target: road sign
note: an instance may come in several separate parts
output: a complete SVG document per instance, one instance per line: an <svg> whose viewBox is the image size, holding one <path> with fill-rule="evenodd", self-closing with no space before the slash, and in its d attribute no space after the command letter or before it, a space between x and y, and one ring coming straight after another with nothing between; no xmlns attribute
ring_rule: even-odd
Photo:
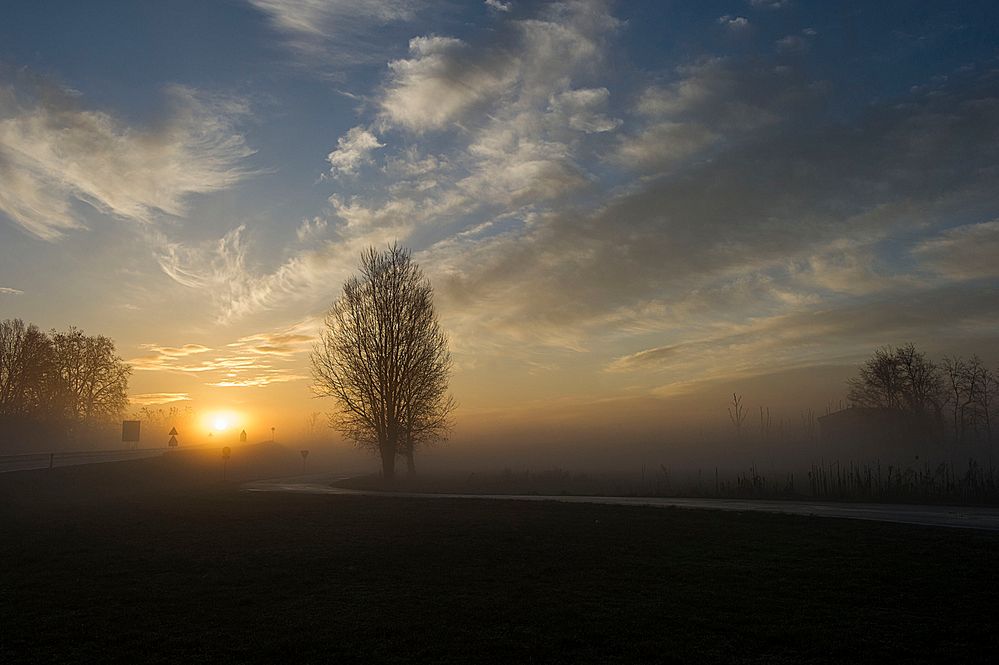
<svg viewBox="0 0 999 665"><path fill-rule="evenodd" d="M242 430L240 434L240 435L239 439L241 443L245 443L247 440L247 434L245 430Z"/></svg>
<svg viewBox="0 0 999 665"><path fill-rule="evenodd" d="M141 422L137 420L126 420L122 422L122 442L128 442L135 443L140 441L140 428Z"/></svg>
<svg viewBox="0 0 999 665"><path fill-rule="evenodd" d="M222 449L222 456L224 460L228 460L229 459L231 455L231 451L230 447L227 446Z"/></svg>
<svg viewBox="0 0 999 665"><path fill-rule="evenodd" d="M171 436L175 436L179 435L179 433L175 427L172 427L170 431L170 432L167 433Z"/></svg>
<svg viewBox="0 0 999 665"><path fill-rule="evenodd" d="M301 450L300 453L303 459L305 459L307 458L309 454L309 450Z"/></svg>
<svg viewBox="0 0 999 665"><path fill-rule="evenodd" d="M177 447L178 445L177 437L175 436L171 436L169 440L168 445L171 447Z"/></svg>

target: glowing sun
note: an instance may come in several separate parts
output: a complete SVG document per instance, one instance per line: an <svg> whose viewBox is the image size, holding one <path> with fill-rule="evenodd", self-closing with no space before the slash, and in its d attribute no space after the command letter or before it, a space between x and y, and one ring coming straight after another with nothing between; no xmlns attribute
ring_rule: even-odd
<svg viewBox="0 0 999 665"><path fill-rule="evenodd" d="M222 431L226 430L229 426L229 421L227 417L221 416L216 416L213 421L213 426L214 430L218 431Z"/></svg>

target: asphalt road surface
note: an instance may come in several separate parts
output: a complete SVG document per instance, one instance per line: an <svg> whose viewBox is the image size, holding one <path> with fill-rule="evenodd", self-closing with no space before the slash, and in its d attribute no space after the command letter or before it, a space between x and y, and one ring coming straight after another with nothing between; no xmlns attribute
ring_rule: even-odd
<svg viewBox="0 0 999 665"><path fill-rule="evenodd" d="M18 471L78 465L133 460L163 455L166 449L162 448L154 449L132 449L118 450L28 454L18 455L0 456L0 473Z"/></svg>
<svg viewBox="0 0 999 665"><path fill-rule="evenodd" d="M670 507L732 511L753 511L808 516L855 519L943 527L999 530L999 508L982 507L944 506L780 500L707 499L691 498L516 495L415 493L407 492L384 492L344 489L331 486L330 483L344 478L311 479L299 477L251 482L243 485L243 491L355 495L377 495L410 498L482 499L528 501L553 501L569 503L592 503L612 505Z"/></svg>

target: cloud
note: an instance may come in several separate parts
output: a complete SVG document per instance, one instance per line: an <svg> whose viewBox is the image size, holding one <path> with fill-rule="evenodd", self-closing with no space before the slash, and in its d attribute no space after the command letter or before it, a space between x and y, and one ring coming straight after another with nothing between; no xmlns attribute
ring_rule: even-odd
<svg viewBox="0 0 999 665"><path fill-rule="evenodd" d="M129 395L129 403L141 406L149 406L161 404L167 404L184 401L190 401L192 397L187 393L176 393L163 392L159 393L150 393L134 395Z"/></svg>
<svg viewBox="0 0 999 665"><path fill-rule="evenodd" d="M410 58L389 62L390 76L380 100L382 122L390 126L399 126L414 132L436 131L490 117L489 112L523 110L526 105L548 100L553 91L562 90L575 71L596 68L603 59L605 38L621 24L608 13L606 2L590 1L546 5L535 18L508 20L493 40L473 45L458 38L433 35L417 37L410 41Z"/></svg>
<svg viewBox="0 0 999 665"><path fill-rule="evenodd" d="M462 368L499 358L533 368L567 361L600 367L636 355L620 365L652 367L654 357L671 371L694 376L723 375L725 349L758 353L760 367L824 361L818 339L847 339L832 352L853 358L877 338L916 329L876 316L878 307L911 321L919 308L906 298L927 296L948 276L930 267L940 250L917 252L918 274L901 259L912 244L938 236L941 221L995 208L994 168L999 139L999 89L987 76L931 85L926 91L875 103L846 118L828 115L828 85L775 53L750 58L704 57L624 83L602 67L620 25L600 2L547 5L531 16L496 14L489 33L465 38L428 35L412 42L409 56L389 71L362 126L377 129L382 168L370 170L371 181L356 189L340 186L319 218L326 221L324 241L291 253L276 268L261 272L247 258L254 236L238 228L171 267L177 278L213 292L224 320L297 301L326 299L355 267L359 250L396 240L413 247L437 288L440 311ZM263 339L236 355L244 362L278 362L285 347ZM823 312L839 312L867 333L845 331ZM665 364L665 358L702 358L703 368ZM212 381L257 381L257 370ZM753 359L733 371L759 371ZM888 307L892 299L908 304L905 311Z"/></svg>
<svg viewBox="0 0 999 665"><path fill-rule="evenodd" d="M749 4L755 9L778 10L790 6L791 2L790 0L749 0Z"/></svg>
<svg viewBox="0 0 999 665"><path fill-rule="evenodd" d="M730 30L739 31L743 30L749 27L750 23L748 19L742 16L724 15L717 19L718 23L730 29Z"/></svg>
<svg viewBox="0 0 999 665"><path fill-rule="evenodd" d="M779 39L775 42L775 46L778 52L788 54L801 53L809 49L810 43L806 36L798 35L788 35Z"/></svg>
<svg viewBox="0 0 999 665"><path fill-rule="evenodd" d="M564 114L570 128L587 133L595 133L612 131L621 125L622 120L607 117L602 111L606 107L609 96L608 88L596 88L594 89L585 89L569 90L552 96L549 106L552 112Z"/></svg>
<svg viewBox="0 0 999 665"><path fill-rule="evenodd" d="M265 15L273 28L284 36L288 47L308 63L340 67L379 60L380 54L374 38L383 26L413 21L422 9L434 3L417 0L247 0L250 4Z"/></svg>
<svg viewBox="0 0 999 665"><path fill-rule="evenodd" d="M750 133L776 125L782 120L800 112L821 95L821 91L808 87L795 72L762 64L715 57L677 67L673 81L648 86L639 95L633 109L637 121L632 125L636 129L620 138L614 158L621 165L641 171L661 171L674 169L696 156L709 157L726 139L741 140Z"/></svg>
<svg viewBox="0 0 999 665"><path fill-rule="evenodd" d="M467 43L457 38L432 36L414 38L409 42L410 58L390 62L391 79L380 103L384 120L417 132L440 129L481 105L493 100L514 82L513 58L499 54L482 55L473 51Z"/></svg>
<svg viewBox="0 0 999 665"><path fill-rule="evenodd" d="M827 122L794 91L809 88L768 85L787 103L769 105L757 99L757 90L728 86L732 94L715 98L716 75L709 85L698 79L669 88L654 111L679 122L691 107L727 137L711 145L710 157L638 182L595 206L568 206L535 217L530 225L504 233L454 243L446 248L444 276L437 282L447 311L460 311L465 338L506 336L521 343L563 345L567 348L592 348L609 334L622 345L628 336L619 334L625 326L665 335L698 324L731 323L748 316L776 315L832 297L857 297L918 288L920 284L893 260L889 240L900 232L930 227L962 210L995 208L994 155L999 146L999 115L993 113L999 94L991 78L908 99L906 104L875 105L849 125ZM757 108L773 122L755 122L740 130L732 108ZM990 226L972 234L987 247ZM656 302L667 304L636 319L636 314ZM853 252L858 262L843 262L843 252ZM862 261L856 247L871 253L871 261ZM786 74L771 70L772 76L785 81Z"/></svg>
<svg viewBox="0 0 999 665"><path fill-rule="evenodd" d="M501 12L509 12L512 10L513 2L505 2L502 0L485 0L485 4L489 9Z"/></svg>
<svg viewBox="0 0 999 665"><path fill-rule="evenodd" d="M79 108L78 99L59 90L17 90L9 86L0 88L0 211L27 232L43 240L55 240L69 230L85 226L76 206L81 203L116 218L148 224L165 215L184 216L187 198L194 194L208 193L230 187L252 173L239 163L253 153L235 125L249 111L239 100L211 96L180 85L165 90L166 120L154 128L133 128L105 112Z"/></svg>
<svg viewBox="0 0 999 665"><path fill-rule="evenodd" d="M920 261L921 265L949 279L964 280L987 278L999 278L999 220L965 225L945 230L937 236L921 241L913 250L914 256Z"/></svg>
<svg viewBox="0 0 999 665"><path fill-rule="evenodd" d="M681 383L768 374L775 370L809 366L831 361L854 363L882 344L913 341L924 347L932 347L953 336L964 337L981 335L999 321L999 300L995 293L978 294L949 286L889 293L881 298L858 303L824 304L730 326L717 326L699 335L690 335L678 343L643 350L617 358L605 368L610 372L655 372Z"/></svg>
<svg viewBox="0 0 999 665"><path fill-rule="evenodd" d="M148 344L141 347L149 353L127 361L138 371L167 372L199 377L209 387L258 387L279 383L301 380L308 378L296 370L292 361L308 352L316 338L320 322L319 318L311 317L284 327L244 336L222 348L214 349L196 344L187 344L177 347ZM189 356L210 356L204 359Z"/></svg>
<svg viewBox="0 0 999 665"><path fill-rule="evenodd" d="M375 135L363 127L358 126L350 129L345 136L339 138L335 149L328 155L327 159L330 164L330 172L335 176L354 173L359 166L369 161L372 152L377 149L384 148L384 144L380 143Z"/></svg>
<svg viewBox="0 0 999 665"><path fill-rule="evenodd" d="M328 224L327 220L320 217L314 217L312 220L305 219L298 228L296 232L296 236L300 242L304 242L310 238L319 235L327 228Z"/></svg>
<svg viewBox="0 0 999 665"><path fill-rule="evenodd" d="M15 295L13 296L23 295L24 291L23 290L7 287L0 287L0 295Z"/></svg>

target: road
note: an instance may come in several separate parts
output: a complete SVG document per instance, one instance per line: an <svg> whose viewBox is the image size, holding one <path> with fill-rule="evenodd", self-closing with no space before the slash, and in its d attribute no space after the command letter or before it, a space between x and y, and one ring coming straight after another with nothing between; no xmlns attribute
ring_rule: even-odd
<svg viewBox="0 0 999 665"><path fill-rule="evenodd" d="M165 453L165 448L137 449L94 451L62 452L52 454L46 453L0 456L0 473L18 471L49 468L50 464L55 467L71 466L88 464L123 461L159 456Z"/></svg>
<svg viewBox="0 0 999 665"><path fill-rule="evenodd" d="M999 508L979 507L943 506L779 500L708 499L692 498L516 495L470 494L450 494L366 491L337 488L329 484L344 478L319 478L299 477L251 482L243 485L243 490L253 492L284 492L318 494L389 496L407 498L513 500L518 501L554 501L568 503L591 503L611 505L664 507L719 510L739 512L752 511L807 516L854 519L928 526L990 530L999 531Z"/></svg>

